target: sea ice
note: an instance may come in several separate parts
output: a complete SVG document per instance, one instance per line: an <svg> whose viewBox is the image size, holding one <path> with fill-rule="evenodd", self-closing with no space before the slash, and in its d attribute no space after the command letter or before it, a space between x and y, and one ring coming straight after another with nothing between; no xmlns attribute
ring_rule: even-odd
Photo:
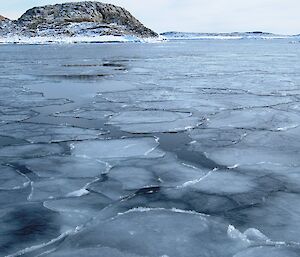
<svg viewBox="0 0 300 257"><path fill-rule="evenodd" d="M2 176L0 180L0 255L48 256L163 257L264 257L268 256L285 257L299 256L300 225L299 124L300 49L284 40L274 40L266 44L262 41L245 40L220 42L176 42L161 44L114 44L35 45L31 46L3 45L0 52L0 168ZM135 133L150 133L148 137ZM40 43L49 40L40 37Z"/></svg>
<svg viewBox="0 0 300 257"><path fill-rule="evenodd" d="M190 181L198 180L205 176L209 171L205 169L200 169L192 166L186 165L182 163L173 156L168 154L165 158L158 163L154 163L149 167L158 178L163 186L179 187Z"/></svg>
<svg viewBox="0 0 300 257"><path fill-rule="evenodd" d="M252 207L239 210L233 213L230 211L228 217L231 217L234 222L238 221L239 217L242 217L243 221L243 229L248 229L244 226L259 228L259 230L274 242L280 242L293 243L297 245L299 244L300 230L300 226L298 222L298 218L300 214L300 208L299 206L300 202L298 194L293 193L277 192L272 194L258 205Z"/></svg>
<svg viewBox="0 0 300 257"><path fill-rule="evenodd" d="M144 187L150 186L156 183L157 183L157 181L152 173L148 170L141 168L131 167L129 166L125 167L116 167L111 169L108 174L108 177L112 178L121 182L122 184L122 189L125 190L137 190Z"/></svg>
<svg viewBox="0 0 300 257"><path fill-rule="evenodd" d="M98 140L73 143L71 145L72 154L75 156L83 157L83 158L103 160L110 159L115 159L138 158L159 158L164 156L164 152L158 149L159 144L154 138L148 137L150 138L133 138L110 140Z"/></svg>
<svg viewBox="0 0 300 257"><path fill-rule="evenodd" d="M99 180L92 183L88 186L88 190L94 192L98 193L104 196L113 201L117 201L122 199L124 197L128 196L132 192L123 190L122 185L122 181L115 180L111 178L108 178L103 181L104 180Z"/></svg>
<svg viewBox="0 0 300 257"><path fill-rule="evenodd" d="M28 178L11 167L7 166L0 165L0 175L1 173L0 182L0 190L7 190L18 189L27 186L29 183L30 182Z"/></svg>
<svg viewBox="0 0 300 257"><path fill-rule="evenodd" d="M217 103L224 106L224 109L236 109L251 108L266 107L270 107L275 106L279 104L284 104L293 102L295 99L292 97L284 97L269 95L265 95L245 94L239 95L237 96L233 94L229 94L224 97L224 95L212 95L206 96L206 98L216 102ZM201 101L203 96L199 96L199 101Z"/></svg>
<svg viewBox="0 0 300 257"><path fill-rule="evenodd" d="M300 143L297 135L300 128L294 128L287 131L278 131L274 132L268 131L260 131L250 132L239 141L232 145L216 148L206 149L205 152L207 157L220 164L230 167L238 164L241 168L246 166L250 167L252 164L252 169L257 169L257 167L264 168L264 167L268 169L268 166L278 165L288 167L299 166L298 149ZM291 142L288 145L287 142Z"/></svg>
<svg viewBox="0 0 300 257"><path fill-rule="evenodd" d="M223 112L214 116L211 116L209 121L207 125L210 128L229 128L252 129L256 129L263 130L261 129L270 130L280 130L284 127L288 128L292 128L296 127L300 125L300 120L299 115L294 114L283 111L265 108L263 109L256 109L248 109Z"/></svg>
<svg viewBox="0 0 300 257"><path fill-rule="evenodd" d="M46 243L60 235L60 229L58 221L59 214L43 207L41 203L27 203L19 204L6 210L5 214L1 215L0 223L1 231L0 249L2 256L17 256L16 252L29 247Z"/></svg>
<svg viewBox="0 0 300 257"><path fill-rule="evenodd" d="M107 80L107 81L102 82L99 88L99 93L114 92L130 92L130 90L134 90L137 89L137 84L126 81L111 80Z"/></svg>
<svg viewBox="0 0 300 257"><path fill-rule="evenodd" d="M68 195L75 191L79 190L83 188L89 183L93 181L93 179L81 178L80 179L76 178L45 178L38 181L31 182L32 190L31 195L27 198L31 201L34 201L50 199L59 197L63 197Z"/></svg>
<svg viewBox="0 0 300 257"><path fill-rule="evenodd" d="M233 146L239 142L247 135L247 131L240 129L225 128L221 129L217 128L213 129L207 128L199 128L201 129L196 129L189 132L189 136L191 137L193 143L189 147L192 151L204 152L225 147Z"/></svg>
<svg viewBox="0 0 300 257"><path fill-rule="evenodd" d="M0 114L0 125L3 124L7 123L18 122L26 120L37 115L39 114L35 112L30 110L25 110L18 108L10 108L8 107L6 108L2 106L0 106L1 109Z"/></svg>
<svg viewBox="0 0 300 257"><path fill-rule="evenodd" d="M114 112L106 110L102 110L84 109L77 109L75 110L55 113L54 116L61 117L70 117L87 119L92 120L101 120L106 118L114 114Z"/></svg>
<svg viewBox="0 0 300 257"><path fill-rule="evenodd" d="M120 127L124 131L134 133L143 133L166 132L175 132L182 131L196 127L200 122L199 118L193 117L191 113L172 112L164 111L127 111L114 116L109 120L107 124L116 125Z"/></svg>
<svg viewBox="0 0 300 257"><path fill-rule="evenodd" d="M103 179L91 184L88 189L102 194L113 200L118 200L133 193L134 192L139 190L139 189L159 184L159 182L155 179L154 174L150 171L143 168L137 167L125 166L117 167L112 168L106 176L105 179Z"/></svg>
<svg viewBox="0 0 300 257"><path fill-rule="evenodd" d="M198 191L203 192L214 194L225 194L227 195L241 193L246 193L250 191L255 189L256 185L251 177L249 177L243 174L239 174L238 172L222 171L212 171L206 176L198 180L187 182L184 185Z"/></svg>
<svg viewBox="0 0 300 257"><path fill-rule="evenodd" d="M0 148L0 158L16 159L25 158L36 158L51 155L63 154L64 150L62 147L57 144L28 144L24 145L8 146Z"/></svg>
<svg viewBox="0 0 300 257"><path fill-rule="evenodd" d="M190 117L192 115L189 113L172 112L164 111L132 111L130 112L123 112L119 114L115 115L110 119L108 123L111 124L129 124L150 123L156 123L169 122L173 122L179 119L182 119Z"/></svg>
<svg viewBox="0 0 300 257"><path fill-rule="evenodd" d="M277 257L298 257L300 253L300 250L298 249L289 248L285 246L257 246L259 247L255 247L247 249L233 256L234 257L264 257L268 256Z"/></svg>
<svg viewBox="0 0 300 257"><path fill-rule="evenodd" d="M41 177L53 177L60 178L58 177L73 178L89 178L98 177L105 173L109 170L109 166L107 163L95 160L90 160L83 158L72 156L49 156L42 158L29 159L19 162L24 165L29 169Z"/></svg>
<svg viewBox="0 0 300 257"><path fill-rule="evenodd" d="M127 92L123 92L122 95L113 92L100 95L109 101L128 104L132 106L136 106L148 104L150 105L156 102L160 102L162 104L171 102L175 106L181 103L180 109L187 108L195 108L203 106L208 106L215 110L220 109L227 110L247 108L269 107L281 104L286 104L295 101L295 98L291 97L282 97L270 95L238 94L238 96L234 94L226 94L226 98L223 94L208 94L195 91L189 92L185 92L181 90L176 90L167 88L165 89L153 89L146 94L141 90L134 90Z"/></svg>
<svg viewBox="0 0 300 257"><path fill-rule="evenodd" d="M14 137L19 138L25 139L32 143L41 143L69 141L73 141L91 139L96 139L101 135L105 133L105 132L97 130L91 129L77 128L79 127L63 126L46 124L24 123L18 123L14 124L8 124L1 127L0 135L9 136L14 135Z"/></svg>
<svg viewBox="0 0 300 257"><path fill-rule="evenodd" d="M197 213L173 209L171 210L159 209L136 208L106 220L96 219L88 226L66 240L59 247L56 252L58 256L71 247L77 251L88 248L99 246L113 248L125 253L146 256L170 256L174 257L179 256L204 256L218 256L227 257L231 256L238 251L244 249L248 244L241 240L233 239L227 236L227 226L209 217Z"/></svg>
<svg viewBox="0 0 300 257"><path fill-rule="evenodd" d="M42 93L34 92L28 90L27 88L13 87L6 86L8 87L1 87L0 90L1 94L0 99L0 103L7 108L25 108L27 109L35 107L40 107L52 105L62 105L70 102L69 100L65 99L46 99L43 95Z"/></svg>
<svg viewBox="0 0 300 257"><path fill-rule="evenodd" d="M53 253L45 255L45 256L52 257L72 257L77 256L94 257L104 256L115 257L147 257L145 256L129 253L126 251L120 251L117 249L106 247L102 247L98 246L100 247L78 249L76 250L65 250L58 252L54 251ZM163 257L168 257L166 256L160 256Z"/></svg>
<svg viewBox="0 0 300 257"><path fill-rule="evenodd" d="M60 199L50 200L44 202L44 206L54 211L61 212L72 212L82 214L84 214L91 217L96 215L101 209L107 206L111 203L110 199L100 194L91 193L80 197L69 197Z"/></svg>
<svg viewBox="0 0 300 257"><path fill-rule="evenodd" d="M112 202L110 199L100 194L92 193L84 195L80 197L68 197L60 199L49 200L45 201L43 205L47 208L59 214L59 219L60 219L59 223L62 224L62 228L65 230L60 232L62 233L66 230L73 229L84 224L90 220L94 217L104 208L110 205Z"/></svg>
<svg viewBox="0 0 300 257"><path fill-rule="evenodd" d="M26 187L22 187L11 190L7 189L4 189L0 190L0 206L1 204L0 217L4 215L13 208L20 205L24 204L27 200L27 198L31 191L31 187L29 186L24 186Z"/></svg>

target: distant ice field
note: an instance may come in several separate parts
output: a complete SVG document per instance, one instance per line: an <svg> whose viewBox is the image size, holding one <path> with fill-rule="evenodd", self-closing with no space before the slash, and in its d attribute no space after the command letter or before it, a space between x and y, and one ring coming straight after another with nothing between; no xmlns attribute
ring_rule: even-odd
<svg viewBox="0 0 300 257"><path fill-rule="evenodd" d="M166 32L162 33L157 37L152 37L144 38L132 35L103 35L99 36L94 33L88 32L90 28L90 24L82 24L77 27L75 27L74 36L58 35L54 35L51 30L42 32L42 35L31 37L16 35L0 35L0 44L31 44L35 45L42 44L71 44L82 43L86 44L95 43L158 43L166 41L199 40L289 40L294 43L300 42L300 35L284 35L262 32L244 32L222 33L196 33L174 32ZM75 30L79 29L79 31Z"/></svg>
<svg viewBox="0 0 300 257"><path fill-rule="evenodd" d="M188 40L184 38L152 44L129 43L99 44L43 44L0 44L0 256L49 257L246 257L300 257L300 45L295 38L286 38L263 40L248 38L241 40Z"/></svg>

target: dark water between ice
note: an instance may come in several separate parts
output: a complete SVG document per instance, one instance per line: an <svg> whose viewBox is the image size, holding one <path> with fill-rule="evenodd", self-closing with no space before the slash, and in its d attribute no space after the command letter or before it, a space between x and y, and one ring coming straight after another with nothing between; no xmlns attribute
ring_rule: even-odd
<svg viewBox="0 0 300 257"><path fill-rule="evenodd" d="M287 40L250 40L204 41L184 41L154 44L97 44L75 45L0 45L0 256L51 256L156 257L289 257L300 256L300 154L300 44L292 44Z"/></svg>

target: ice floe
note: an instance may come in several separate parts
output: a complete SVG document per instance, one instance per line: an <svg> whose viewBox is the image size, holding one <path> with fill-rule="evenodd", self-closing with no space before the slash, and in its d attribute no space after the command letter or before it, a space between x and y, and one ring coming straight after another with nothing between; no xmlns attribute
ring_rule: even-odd
<svg viewBox="0 0 300 257"><path fill-rule="evenodd" d="M25 176L21 173L11 167L7 166L0 165L0 175L1 173L0 182L0 190L12 190L21 188L26 186L29 185L30 180Z"/></svg>
<svg viewBox="0 0 300 257"><path fill-rule="evenodd" d="M72 156L50 156L42 158L29 159L19 162L35 173L40 177L46 177L50 178L53 177L76 178L90 178L99 177L110 169L109 164L96 160L89 160L89 159Z"/></svg>
<svg viewBox="0 0 300 257"><path fill-rule="evenodd" d="M31 194L28 198L28 200L32 201L52 199L54 198L66 196L75 196L73 192L80 190L93 180L86 178L79 179L73 178L51 178L49 179L45 179L33 182L31 182L32 190Z"/></svg>
<svg viewBox="0 0 300 257"><path fill-rule="evenodd" d="M299 115L277 110L265 108L265 109L256 109L242 110L237 110L233 111L223 112L214 116L211 116L207 126L211 128L216 128L220 129L225 128L249 129L272 130L277 131L286 130L290 128L294 128L300 125L300 119Z"/></svg>
<svg viewBox="0 0 300 257"><path fill-rule="evenodd" d="M92 110L86 109L88 110L82 109L78 109L76 110L69 111L63 112L59 112L54 114L54 116L61 117L70 117L88 119L92 119L90 120L96 119L94 120L100 119L98 120L104 119L114 114L114 112L106 110L96 110L90 109Z"/></svg>
<svg viewBox="0 0 300 257"><path fill-rule="evenodd" d="M108 122L107 124L116 125L120 127L124 131L134 133L143 133L166 132L177 132L186 130L191 129L195 127L202 122L198 119L200 118L192 117L191 113L170 112L164 111L133 111L129 112L123 112L118 115L114 115Z"/></svg>
<svg viewBox="0 0 300 257"><path fill-rule="evenodd" d="M95 139L106 132L97 130L80 128L76 127L57 125L45 124L23 123L17 123L15 124L10 124L2 126L1 127L0 135L8 136L13 134L17 138L27 139L26 140L32 143L40 143L69 141L73 141L91 139Z"/></svg>
<svg viewBox="0 0 300 257"><path fill-rule="evenodd" d="M254 189L256 185L252 180L252 179L244 175L241 175L236 172L222 171L212 171L206 176L199 180L187 182L183 185L191 187L194 190L210 193L220 194L225 193L228 195L236 193L243 193L248 192Z"/></svg>
<svg viewBox="0 0 300 257"><path fill-rule="evenodd" d="M0 159L4 158L5 159L15 159L32 158L36 158L51 155L62 154L64 151L63 147L60 146L56 144L27 144L25 145L8 146L0 148Z"/></svg>
<svg viewBox="0 0 300 257"><path fill-rule="evenodd" d="M153 138L134 138L111 140L106 140L88 141L76 143L71 143L72 155L90 159L96 159L100 160L113 159L140 158L158 158L164 156L164 152L158 149L158 142Z"/></svg>
<svg viewBox="0 0 300 257"><path fill-rule="evenodd" d="M73 246L77 251L100 244L105 247L114 248L129 254L144 256L183 256L200 256L211 256L212 254L218 256L231 256L236 252L245 247L245 243L241 241L233 239L227 236L227 227L211 218L191 212L187 212L174 210L158 209L153 208L146 211L137 209L109 219L107 221L95 220L92 224L64 242L56 251L58 255L64 253L68 248ZM216 242L219 247L215 247ZM80 236L81 240L77 240ZM97 237L93 236L97 234ZM151 246L156 245L156 247Z"/></svg>

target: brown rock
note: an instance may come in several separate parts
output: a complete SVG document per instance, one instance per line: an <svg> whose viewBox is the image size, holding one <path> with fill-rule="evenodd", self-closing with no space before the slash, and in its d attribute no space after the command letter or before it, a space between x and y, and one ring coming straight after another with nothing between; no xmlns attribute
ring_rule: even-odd
<svg viewBox="0 0 300 257"><path fill-rule="evenodd" d="M158 36L155 32L145 26L125 9L111 4L107 4L99 2L85 1L87 2L78 2L50 5L39 7L35 7L27 11L21 16L17 22L18 26L25 28L33 34L40 33L44 30L45 32L48 28L59 30L61 34L68 34L66 29L70 24L91 23L91 28L102 26L107 27L103 34L135 35L141 37L154 37Z"/></svg>
<svg viewBox="0 0 300 257"><path fill-rule="evenodd" d="M1 15L0 16L0 21L9 20L7 18Z"/></svg>

